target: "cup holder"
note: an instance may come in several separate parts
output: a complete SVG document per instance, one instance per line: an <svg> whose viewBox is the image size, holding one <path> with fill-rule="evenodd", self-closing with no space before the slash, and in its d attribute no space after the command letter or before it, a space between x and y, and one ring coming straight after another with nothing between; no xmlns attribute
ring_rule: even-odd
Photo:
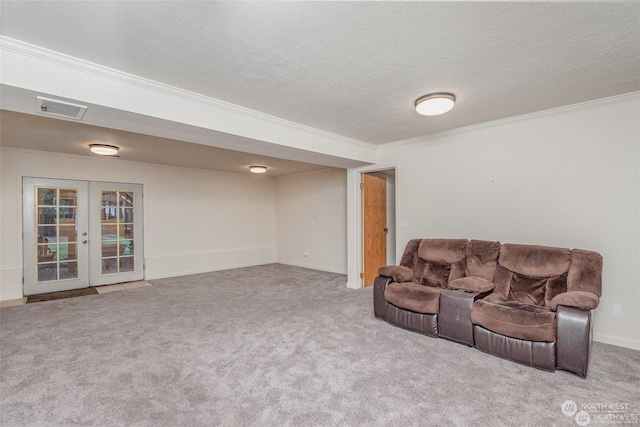
<svg viewBox="0 0 640 427"><path fill-rule="evenodd" d="M454 291L459 291L465 293L475 293L475 291L465 289L449 287L448 289Z"/></svg>

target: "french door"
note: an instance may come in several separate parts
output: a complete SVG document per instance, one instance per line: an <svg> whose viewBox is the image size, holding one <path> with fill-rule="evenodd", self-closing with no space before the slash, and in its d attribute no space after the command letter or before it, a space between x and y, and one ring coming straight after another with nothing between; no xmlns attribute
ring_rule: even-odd
<svg viewBox="0 0 640 427"><path fill-rule="evenodd" d="M24 295L32 295L143 279L142 196L142 185L129 184L32 178L23 178L23 247Z"/></svg>

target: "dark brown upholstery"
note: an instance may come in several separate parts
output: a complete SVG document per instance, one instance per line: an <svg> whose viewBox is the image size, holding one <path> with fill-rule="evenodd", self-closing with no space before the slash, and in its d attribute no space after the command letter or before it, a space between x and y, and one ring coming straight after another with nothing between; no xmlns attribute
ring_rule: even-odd
<svg viewBox="0 0 640 427"><path fill-rule="evenodd" d="M395 325L429 335L438 335L437 315L440 307L440 293L453 280L465 277L467 269L468 241L463 239L413 239L407 244L399 266L387 266L379 269L379 277L374 283L374 310L376 317L384 319ZM478 268L483 269L491 261L486 253L476 254ZM491 250L479 245L484 252L490 252Z"/></svg>
<svg viewBox="0 0 640 427"><path fill-rule="evenodd" d="M439 306L440 289L417 284L413 282L406 282L404 283L392 283L388 285L385 291L384 296L387 301L397 307L419 313L438 314Z"/></svg>
<svg viewBox="0 0 640 427"><path fill-rule="evenodd" d="M571 251L567 249L530 245L502 244L498 263L505 268L511 271L530 277L552 277L560 275L568 270L571 260Z"/></svg>
<svg viewBox="0 0 640 427"><path fill-rule="evenodd" d="M424 262L424 267L421 283L430 286L441 288L446 288L449 281L464 277L466 272L466 250L467 240L457 239L425 239L420 243L418 251L419 259Z"/></svg>
<svg viewBox="0 0 640 427"><path fill-rule="evenodd" d="M556 367L556 342L542 342L526 340L505 336L491 331L474 324L474 336L476 347L482 351L503 358L510 360L529 366L549 371L553 371Z"/></svg>
<svg viewBox="0 0 640 427"><path fill-rule="evenodd" d="M391 322L389 314L393 307L393 316L396 322L402 322L402 326L410 330L413 325L419 328L419 332L432 334L426 331L433 326L437 332L437 317L430 316L439 313L440 290L447 288L451 281L465 277L467 272L466 259L469 253L468 241L463 239L415 239L408 242L399 266L387 266L379 269L379 275L391 280L377 279L374 285L374 303L376 316ZM479 271L494 265L498 255L493 241L484 245L478 240L478 253L471 253L475 261L474 267Z"/></svg>
<svg viewBox="0 0 640 427"><path fill-rule="evenodd" d="M418 256L427 261L439 264L451 264L460 262L466 258L466 247L469 240L457 239L425 239L420 242Z"/></svg>
<svg viewBox="0 0 640 427"><path fill-rule="evenodd" d="M474 276L483 278L493 282L494 275L496 266L501 246L499 242L475 240L470 240L467 246L467 269L466 276Z"/></svg>
<svg viewBox="0 0 640 427"><path fill-rule="evenodd" d="M422 280L421 283L426 286L440 288L446 288L448 284L451 273L452 265L448 264L438 264L426 262L424 267Z"/></svg>
<svg viewBox="0 0 640 427"><path fill-rule="evenodd" d="M586 377L588 367L592 337L591 320L591 311L572 307L559 306L557 312L557 355L556 368L573 372L583 377Z"/></svg>
<svg viewBox="0 0 640 427"><path fill-rule="evenodd" d="M602 284L602 279L603 259L601 255L595 252L577 249L572 250L572 264L568 274L567 285L567 291L583 291L592 293L599 297L601 296Z"/></svg>
<svg viewBox="0 0 640 427"><path fill-rule="evenodd" d="M552 310L556 311L559 306L575 307L585 309L595 309L599 303L599 299L594 293L579 291L574 291L572 292L568 292L562 293L553 298L548 306Z"/></svg>
<svg viewBox="0 0 640 427"><path fill-rule="evenodd" d="M391 277L394 282L408 282L413 280L413 271L407 267L403 266L388 266L379 268L378 274L382 276Z"/></svg>
<svg viewBox="0 0 640 427"><path fill-rule="evenodd" d="M453 280L449 284L449 288L456 289L460 289L469 290L475 292L482 293L490 291L495 287L492 281L480 277L472 276L461 278Z"/></svg>
<svg viewBox="0 0 640 427"><path fill-rule="evenodd" d="M374 313L375 317L380 319L387 320L387 316L388 308L389 304L384 297L384 295L386 288L393 280L392 278L380 275L374 281L373 299L374 307Z"/></svg>
<svg viewBox="0 0 640 427"><path fill-rule="evenodd" d="M495 294L475 302L472 308L471 319L473 324L480 325L491 331L507 336L525 340L551 342L555 341L555 312L548 308L526 304L516 301L504 300Z"/></svg>
<svg viewBox="0 0 640 427"><path fill-rule="evenodd" d="M391 324L408 330L435 337L438 337L438 314L423 314L399 308L389 303L387 313L387 322Z"/></svg>
<svg viewBox="0 0 640 427"><path fill-rule="evenodd" d="M571 260L571 251L568 249L552 248L540 246L528 245L503 244L501 250L494 277L494 281L496 285L495 292L499 294L505 299L543 307L548 302L545 298L547 291L552 298L559 293L566 291L567 275Z"/></svg>
<svg viewBox="0 0 640 427"><path fill-rule="evenodd" d="M474 346L473 327L470 317L472 306L475 300L484 297L481 293L458 289L443 289L440 298L440 310L438 320L439 336L468 345Z"/></svg>
<svg viewBox="0 0 640 427"><path fill-rule="evenodd" d="M413 280L417 283L421 283L422 278L422 274L424 270L424 261L419 259L418 253L418 249L422 239L413 239L408 242L402 257L401 260L400 265L408 268L413 271Z"/></svg>
<svg viewBox="0 0 640 427"><path fill-rule="evenodd" d="M382 318L395 325L429 335L438 335L468 344L473 343L482 350L498 356L543 369L551 370L557 367L585 376L591 339L591 310L598 306L602 290L602 258L598 253L585 250L529 245L505 244L489 241L454 239L412 239L407 245L399 266L382 267L374 285L374 309L376 317Z"/></svg>

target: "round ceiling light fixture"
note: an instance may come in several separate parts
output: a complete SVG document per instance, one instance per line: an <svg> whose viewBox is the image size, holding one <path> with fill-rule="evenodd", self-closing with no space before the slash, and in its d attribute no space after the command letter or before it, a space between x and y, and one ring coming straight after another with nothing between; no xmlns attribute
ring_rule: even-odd
<svg viewBox="0 0 640 427"><path fill-rule="evenodd" d="M91 144L89 146L92 153L93 151L93 153L105 156L116 156L119 150L119 147L111 145L101 144Z"/></svg>
<svg viewBox="0 0 640 427"><path fill-rule="evenodd" d="M260 174L268 172L267 171L267 166L252 165L254 166L250 166L249 169L252 173Z"/></svg>
<svg viewBox="0 0 640 427"><path fill-rule="evenodd" d="M434 93L423 96L419 98L415 101L415 107L417 112L422 115L429 116L433 116L443 114L451 110L454 106L456 99L455 95L442 92L444 93Z"/></svg>

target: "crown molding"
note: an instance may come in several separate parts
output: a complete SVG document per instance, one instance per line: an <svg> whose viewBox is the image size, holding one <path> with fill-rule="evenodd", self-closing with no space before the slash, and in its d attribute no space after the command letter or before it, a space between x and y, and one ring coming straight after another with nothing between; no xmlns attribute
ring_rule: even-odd
<svg viewBox="0 0 640 427"><path fill-rule="evenodd" d="M376 151L377 145L364 141L354 139L273 116L183 89L91 62L55 51L5 36L0 35L0 55L5 51L9 51L22 55L107 79L181 99L211 107L230 113L265 122L280 127L287 128L337 142Z"/></svg>
<svg viewBox="0 0 640 427"><path fill-rule="evenodd" d="M626 100L636 98L640 101L640 91L631 92L612 96L554 108L501 119L467 126L426 135L403 140L395 141L379 145L378 149L386 149L419 143L429 142L429 141L452 135L487 129L532 119L546 117L560 113L587 109L597 106Z"/></svg>

